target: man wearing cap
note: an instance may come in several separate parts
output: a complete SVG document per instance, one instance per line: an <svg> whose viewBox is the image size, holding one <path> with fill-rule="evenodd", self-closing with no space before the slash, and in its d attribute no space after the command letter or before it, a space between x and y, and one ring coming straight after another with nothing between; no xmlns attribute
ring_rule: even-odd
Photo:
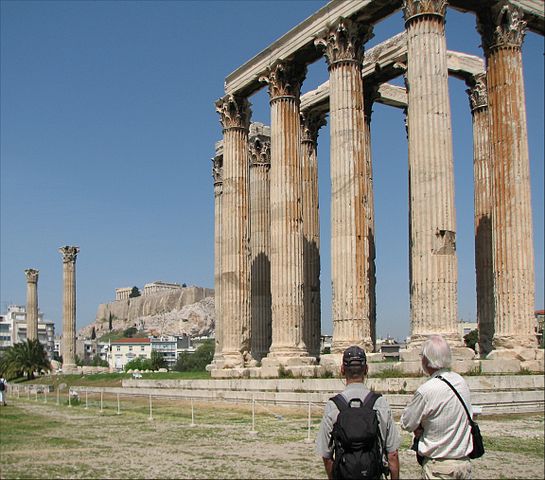
<svg viewBox="0 0 545 480"><path fill-rule="evenodd" d="M360 399L363 403L370 392L364 384L364 379L367 374L368 369L365 352L359 346L351 346L345 350L341 367L341 374L346 380L346 387L342 393L347 402L353 399ZM392 480L399 479L399 465L398 450L400 443L400 436L393 419L389 405L384 397L380 396L376 401L373 408L376 412L382 439L387 454L387 458ZM316 451L323 459L324 465L329 479L332 480L333 460L333 446L329 446L333 426L336 422L339 411L333 400L329 400L326 404L316 443Z"/></svg>

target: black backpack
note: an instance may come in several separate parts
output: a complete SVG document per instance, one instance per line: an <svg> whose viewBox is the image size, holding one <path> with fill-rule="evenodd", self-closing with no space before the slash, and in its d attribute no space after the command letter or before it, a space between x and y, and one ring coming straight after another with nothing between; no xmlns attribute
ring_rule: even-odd
<svg viewBox="0 0 545 480"><path fill-rule="evenodd" d="M5 386L4 381L0 381L0 391L4 391L5 390Z"/></svg>
<svg viewBox="0 0 545 480"><path fill-rule="evenodd" d="M384 448L379 428L379 424L376 413L373 407L376 401L381 395L371 391L363 401L358 398L347 401L343 395L339 394L331 398L339 410L339 414L332 430L329 446L333 446L333 479L379 479L383 474L388 476L388 468L383 464Z"/></svg>

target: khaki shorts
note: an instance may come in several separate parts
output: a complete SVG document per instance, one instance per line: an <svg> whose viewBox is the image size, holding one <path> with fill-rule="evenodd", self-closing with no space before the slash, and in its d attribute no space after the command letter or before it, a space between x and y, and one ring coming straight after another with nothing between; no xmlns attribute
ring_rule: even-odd
<svg viewBox="0 0 545 480"><path fill-rule="evenodd" d="M471 464L469 459L426 459L422 467L422 479L471 479Z"/></svg>

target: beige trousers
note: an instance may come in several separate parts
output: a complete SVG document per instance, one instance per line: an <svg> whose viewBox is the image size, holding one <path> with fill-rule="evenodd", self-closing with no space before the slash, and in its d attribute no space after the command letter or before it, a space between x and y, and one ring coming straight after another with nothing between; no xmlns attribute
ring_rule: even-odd
<svg viewBox="0 0 545 480"><path fill-rule="evenodd" d="M422 479L471 479L471 464L469 459L426 459L422 467Z"/></svg>

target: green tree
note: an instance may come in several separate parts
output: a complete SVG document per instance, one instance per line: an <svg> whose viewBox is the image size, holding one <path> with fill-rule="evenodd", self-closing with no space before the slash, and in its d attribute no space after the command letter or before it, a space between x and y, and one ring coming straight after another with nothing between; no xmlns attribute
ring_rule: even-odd
<svg viewBox="0 0 545 480"><path fill-rule="evenodd" d="M214 351L215 347L213 339L208 339L199 346L194 353L182 352L179 356L176 364L173 370L180 371L204 371L207 365L211 363L214 355Z"/></svg>
<svg viewBox="0 0 545 480"><path fill-rule="evenodd" d="M152 370L151 360L150 359L142 358L138 357L130 361L125 365L124 369L125 371L132 370Z"/></svg>
<svg viewBox="0 0 545 480"><path fill-rule="evenodd" d="M26 340L25 342L17 343L7 349L2 357L0 361L0 373L8 378L16 378L22 376L26 376L28 380L35 379L35 373L40 374L51 370L51 366L44 348L42 344L37 340Z"/></svg>
<svg viewBox="0 0 545 480"><path fill-rule="evenodd" d="M467 347L472 349L475 351L476 344L477 344L479 339L478 336L478 330L474 329L464 336L464 341Z"/></svg>
<svg viewBox="0 0 545 480"><path fill-rule="evenodd" d="M157 370L161 368L166 368L166 362L163 356L159 351L153 350L151 353L151 365L153 370Z"/></svg>
<svg viewBox="0 0 545 480"><path fill-rule="evenodd" d="M129 298L133 298L141 296L141 292L140 291L136 286L133 286L130 293L129 294Z"/></svg>
<svg viewBox="0 0 545 480"><path fill-rule="evenodd" d="M133 326L134 327L130 327L124 330L123 335L124 337L128 338L132 338L138 331L138 329L137 328Z"/></svg>

